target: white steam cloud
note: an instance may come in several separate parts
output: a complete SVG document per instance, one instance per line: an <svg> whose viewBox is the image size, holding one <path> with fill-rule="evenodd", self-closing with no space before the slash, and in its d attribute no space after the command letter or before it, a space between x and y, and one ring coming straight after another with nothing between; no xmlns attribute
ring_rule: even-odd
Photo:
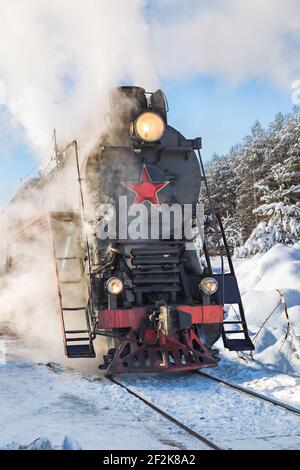
<svg viewBox="0 0 300 470"><path fill-rule="evenodd" d="M288 85L300 76L300 66L298 56L300 40L299 0L170 0L25 0L0 0L0 77L6 84L8 109L19 123L24 127L28 138L44 161L49 158L49 144L52 131L56 127L62 144L74 138L80 128L84 138L98 136L103 124L103 117L107 109L107 91L123 80L153 89L158 85L161 78L185 78L199 74L223 77L234 83L254 78L269 80L280 85Z"/></svg>
<svg viewBox="0 0 300 470"><path fill-rule="evenodd" d="M300 36L300 25L299 21L300 5L298 0L289 0L285 1L277 0L180 0L179 2L170 0L156 1L159 9L151 31L154 44L155 61L159 75L166 76L188 77L192 75L201 74L212 76L221 76L236 84L244 80L249 80L255 78L272 81L281 86L290 86L292 80L299 76L300 70L299 56ZM162 24L159 20L159 15L165 15L166 20ZM173 12L168 19L166 15L167 11Z"/></svg>
<svg viewBox="0 0 300 470"><path fill-rule="evenodd" d="M51 134L55 127L58 131L58 136L65 142L73 139L77 130L83 127L91 133L95 132L98 136L103 124L103 117L107 109L107 92L123 77L151 86L155 82L153 71L148 61L147 46L148 28L143 19L142 8L145 2L140 0L129 0L125 2L118 0L25 0L0 0L0 77L6 82L7 104L9 110L25 129L29 140L45 162L49 157L49 145Z"/></svg>

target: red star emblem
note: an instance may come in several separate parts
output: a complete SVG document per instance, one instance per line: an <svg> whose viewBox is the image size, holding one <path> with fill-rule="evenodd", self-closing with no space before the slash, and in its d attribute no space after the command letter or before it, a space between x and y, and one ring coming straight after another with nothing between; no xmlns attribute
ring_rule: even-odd
<svg viewBox="0 0 300 470"><path fill-rule="evenodd" d="M157 195L159 191L169 184L169 181L161 182L153 182L145 165L144 164L142 171L139 183L132 183L130 182L122 183L123 185L135 193L134 204L139 204L145 202L143 201L148 201L155 205L160 205Z"/></svg>

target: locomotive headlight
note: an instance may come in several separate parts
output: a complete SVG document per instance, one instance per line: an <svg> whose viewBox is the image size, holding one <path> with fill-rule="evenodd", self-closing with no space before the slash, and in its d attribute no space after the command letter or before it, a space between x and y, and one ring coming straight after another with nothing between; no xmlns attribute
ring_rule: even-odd
<svg viewBox="0 0 300 470"><path fill-rule="evenodd" d="M123 282L119 279L116 277L112 277L107 281L106 286L107 291L111 294L113 294L117 295L121 293L123 289Z"/></svg>
<svg viewBox="0 0 300 470"><path fill-rule="evenodd" d="M218 284L217 280L212 277L206 277L202 279L199 285L199 287L205 294L210 295L214 294L217 290L218 288Z"/></svg>
<svg viewBox="0 0 300 470"><path fill-rule="evenodd" d="M142 140L148 142L155 142L161 138L165 130L165 125L164 121L161 116L153 112L144 112L138 117L134 123L132 123L130 130L131 134L135 134Z"/></svg>

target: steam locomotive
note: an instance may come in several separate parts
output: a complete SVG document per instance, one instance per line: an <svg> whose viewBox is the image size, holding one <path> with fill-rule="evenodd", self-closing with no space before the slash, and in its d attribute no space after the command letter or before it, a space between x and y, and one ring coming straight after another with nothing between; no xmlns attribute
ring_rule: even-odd
<svg viewBox="0 0 300 470"><path fill-rule="evenodd" d="M169 125L167 120L168 106L164 93L160 90L150 93L139 87L129 86L115 89L111 95L108 129L93 150L81 162L77 142L72 142L61 152L56 151L56 164L48 176L41 176L26 184L13 200L12 205L20 199L34 200L35 216L18 221L18 230L13 229L14 247L20 241L44 238L44 242L49 248L52 272L55 278L56 306L61 319L65 352L68 358L92 358L96 356L94 341L98 336L106 340L106 350L100 367L109 375L121 373L186 371L217 366L218 358L214 345L221 336L225 347L232 351L252 350L242 303L220 215L210 199L201 154L201 138L187 139L178 131ZM174 207L182 209L188 205L190 210L188 218L192 228L196 225L200 189L206 204L203 219L204 232L200 238L195 234L188 238L184 232L177 233L187 220L186 216L176 218L172 211ZM237 318L233 321L224 319L224 311L231 303L236 305ZM17 253L9 253L8 269L12 270ZM162 208L170 210L166 235L166 221ZM57 199L55 193L57 187L63 188L64 194ZM35 213L38 205L41 213Z"/></svg>

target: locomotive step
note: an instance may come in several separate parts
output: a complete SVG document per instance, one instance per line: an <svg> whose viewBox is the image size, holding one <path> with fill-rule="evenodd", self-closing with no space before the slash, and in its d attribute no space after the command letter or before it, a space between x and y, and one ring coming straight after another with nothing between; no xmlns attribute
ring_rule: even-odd
<svg viewBox="0 0 300 470"><path fill-rule="evenodd" d="M65 333L68 334L75 334L90 333L88 329L87 331L86 329L84 330L66 330Z"/></svg>
<svg viewBox="0 0 300 470"><path fill-rule="evenodd" d="M85 345L81 344L79 345L66 345L66 349L67 357L70 358L95 358L96 356L93 345L91 344L87 344Z"/></svg>
<svg viewBox="0 0 300 470"><path fill-rule="evenodd" d="M85 311L86 309L86 307L63 307L62 310L65 311Z"/></svg>
<svg viewBox="0 0 300 470"><path fill-rule="evenodd" d="M226 337L224 338L223 336L224 345L228 350L233 351L249 351L254 350L254 347L250 339L251 338L234 339L230 339Z"/></svg>
<svg viewBox="0 0 300 470"><path fill-rule="evenodd" d="M239 329L241 330L229 330L225 331L224 329L224 333L227 335L228 334L239 334L237 333L244 334L245 332L246 331Z"/></svg>
<svg viewBox="0 0 300 470"><path fill-rule="evenodd" d="M68 338L66 339L67 343L71 342L75 342L79 341L77 342L86 341L90 341L90 337L76 337L74 338Z"/></svg>

